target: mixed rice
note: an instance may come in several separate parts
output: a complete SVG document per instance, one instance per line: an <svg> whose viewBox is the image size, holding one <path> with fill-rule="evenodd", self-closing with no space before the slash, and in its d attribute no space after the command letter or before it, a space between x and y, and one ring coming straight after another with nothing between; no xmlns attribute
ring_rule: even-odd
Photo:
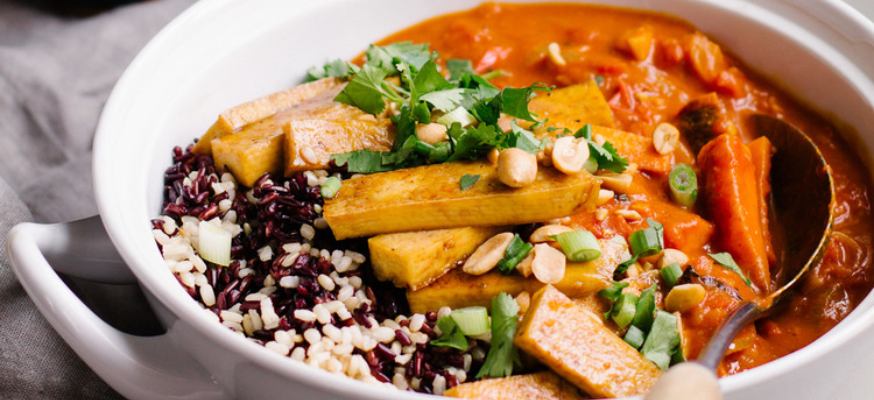
<svg viewBox="0 0 874 400"><path fill-rule="evenodd" d="M366 243L358 241L336 241L321 216L323 201L319 187L329 176L328 171L309 171L284 178L265 175L250 188L239 186L231 174L217 172L212 158L176 147L173 154L174 165L165 171L162 215L152 221L154 237L170 270L187 293L224 326L276 353L324 370L367 382L391 384L399 389L438 394L449 388L471 379L488 351L488 336L472 341L467 351L429 345L440 335L436 320L452 311L445 307L438 312L410 315L403 292L374 279L364 251ZM207 261L200 255L198 235L200 229L220 228L232 235L231 260L226 267Z"/></svg>

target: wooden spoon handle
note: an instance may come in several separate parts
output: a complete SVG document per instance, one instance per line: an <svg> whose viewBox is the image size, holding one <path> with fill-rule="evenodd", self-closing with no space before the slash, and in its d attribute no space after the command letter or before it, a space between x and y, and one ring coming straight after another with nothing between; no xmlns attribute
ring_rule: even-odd
<svg viewBox="0 0 874 400"><path fill-rule="evenodd" d="M723 397L718 383L718 379L714 372L703 365L696 362L685 362L674 366L664 373L643 399L648 400L683 400L687 399L704 400L721 400Z"/></svg>

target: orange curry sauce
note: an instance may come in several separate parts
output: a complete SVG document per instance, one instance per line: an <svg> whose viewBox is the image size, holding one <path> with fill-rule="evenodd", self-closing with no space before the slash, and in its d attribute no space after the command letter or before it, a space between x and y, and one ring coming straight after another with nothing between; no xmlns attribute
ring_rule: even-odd
<svg viewBox="0 0 874 400"><path fill-rule="evenodd" d="M710 54L691 54L689 42L697 30L687 23L662 15L610 8L564 4L514 5L489 3L472 10L433 18L386 38L383 43L407 40L429 44L445 58L470 58L479 73L499 69L510 73L493 81L500 86L526 86L538 81L559 87L585 82L598 75L602 92L611 105L619 129L648 137L659 122L675 120L678 111L692 99L716 91L730 121L735 125L747 142L753 139L745 121L751 113L762 112L784 118L814 137L832 168L837 186L836 232L823 262L812 273L781 314L746 328L733 343L719 373L730 374L749 369L799 349L825 333L847 315L871 289L874 279L869 259L872 246L868 175L863 165L825 120L794 102L787 95L745 69L739 61L725 54L723 69L727 72L708 84L691 66L693 57L707 65ZM630 207L665 224L667 246L681 249L690 256L692 266L699 275L713 277L737 289L742 297L756 296L731 271L715 266L705 253L720 250L700 240L696 220L658 204L669 202L666 176L640 174L634 178L637 191L629 196ZM709 287L705 301L682 315L688 352L693 358L739 300ZM601 236L619 233L626 236L646 224L611 217L598 223L589 212L574 216L573 221ZM648 57L640 62L619 45L623 36L637 29L652 29L654 40ZM546 56L549 42L559 43L567 65L559 67ZM692 154L685 146L674 154L674 162L696 163Z"/></svg>

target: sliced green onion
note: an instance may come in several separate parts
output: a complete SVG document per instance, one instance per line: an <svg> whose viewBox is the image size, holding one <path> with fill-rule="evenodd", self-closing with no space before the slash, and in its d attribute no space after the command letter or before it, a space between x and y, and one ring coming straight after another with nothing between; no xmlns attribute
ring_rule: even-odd
<svg viewBox="0 0 874 400"><path fill-rule="evenodd" d="M613 273L613 279L617 281L622 279L623 275L627 272L628 268L635 263L636 263L638 258L636 256L632 256L631 258L619 264L615 269Z"/></svg>
<svg viewBox="0 0 874 400"><path fill-rule="evenodd" d="M521 366L519 356L513 342L516 332L518 321L518 303L507 293L501 292L492 299L490 310L492 319L491 330L492 336L489 350L483 363L476 375L477 378L490 377L504 377L512 375L514 366Z"/></svg>
<svg viewBox="0 0 874 400"><path fill-rule="evenodd" d="M231 260L232 235L219 224L215 224L208 221L200 221L198 225L198 251L201 257L208 261L219 265L226 266L230 264Z"/></svg>
<svg viewBox="0 0 874 400"><path fill-rule="evenodd" d="M427 154L429 162L434 163L440 163L446 161L449 157L452 150L450 143L446 141L440 142L432 146L433 148L430 153Z"/></svg>
<svg viewBox="0 0 874 400"><path fill-rule="evenodd" d="M655 286L653 285L642 292L636 306L636 310L635 315L632 321L632 326L640 329L643 331L647 331L651 328L653 321L655 309Z"/></svg>
<svg viewBox="0 0 874 400"><path fill-rule="evenodd" d="M430 144L420 140L416 140L414 146L414 150L418 153L424 155L428 155L435 151L435 147Z"/></svg>
<svg viewBox="0 0 874 400"><path fill-rule="evenodd" d="M600 245L597 239L591 232L584 230L576 230L574 231L566 232L556 235L555 238L564 253L567 257L569 261L576 262L584 262L596 259L601 255Z"/></svg>
<svg viewBox="0 0 874 400"><path fill-rule="evenodd" d="M665 285L670 288L676 285L683 273L682 269L677 263L673 263L664 267L660 270L660 274Z"/></svg>
<svg viewBox="0 0 874 400"><path fill-rule="evenodd" d="M462 351L466 351L468 347L468 342L465 336L455 321L451 316L446 316L441 318L437 322L437 326L441 332L440 337L430 342L431 345L442 347L448 347L457 349Z"/></svg>
<svg viewBox="0 0 874 400"><path fill-rule="evenodd" d="M678 346L671 356L671 365L681 363L686 361L685 355L683 353L682 346Z"/></svg>
<svg viewBox="0 0 874 400"><path fill-rule="evenodd" d="M457 309L452 311L450 316L464 335L469 336L477 336L489 332L490 328L489 318L487 308L480 306L473 306Z"/></svg>
<svg viewBox="0 0 874 400"><path fill-rule="evenodd" d="M636 257L647 257L659 253L664 248L663 229L661 224L648 217L649 227L633 232L629 237L629 241L632 253Z"/></svg>
<svg viewBox="0 0 874 400"><path fill-rule="evenodd" d="M503 273L508 274L513 272L518 264L526 257L533 247L533 245L522 240L520 236L516 234L508 246L503 257L497 265L499 270Z"/></svg>
<svg viewBox="0 0 874 400"><path fill-rule="evenodd" d="M633 325L628 328L626 333L623 338L623 340L636 349L639 349L643 344L645 340L645 333L639 328Z"/></svg>
<svg viewBox="0 0 874 400"><path fill-rule="evenodd" d="M597 172L598 168L598 164L597 160L593 157L589 157L585 162L583 165L583 169L590 173L594 173Z"/></svg>
<svg viewBox="0 0 874 400"><path fill-rule="evenodd" d="M672 199L678 204L684 207L692 207L696 202L698 191L697 177L692 167L687 164L676 164L669 174L668 181Z"/></svg>
<svg viewBox="0 0 874 400"><path fill-rule="evenodd" d="M629 286L629 282L615 282L610 286L606 288L599 291L598 294L601 297L607 300L612 304L619 300L619 296L620 297L624 288Z"/></svg>
<svg viewBox="0 0 874 400"><path fill-rule="evenodd" d="M734 272L742 278L746 285L751 286L752 284L749 278L744 274L742 270L735 261L730 253L726 252L721 253L709 254L710 257L720 265Z"/></svg>
<svg viewBox="0 0 874 400"><path fill-rule="evenodd" d="M321 193L324 198L333 198L337 193L340 189L341 185L341 180L338 178L333 176L327 178L321 185Z"/></svg>
<svg viewBox="0 0 874 400"><path fill-rule="evenodd" d="M634 319L636 312L636 307L638 300L638 296L632 293L622 293L620 296L619 301L614 304L612 311L612 318L619 328L622 329L626 328Z"/></svg>
<svg viewBox="0 0 874 400"><path fill-rule="evenodd" d="M451 111L438 118L436 122L449 127L455 122L459 123L461 127L465 127L475 123L477 121L475 117L468 112L464 107L459 107Z"/></svg>
<svg viewBox="0 0 874 400"><path fill-rule="evenodd" d="M670 313L661 310L657 310L651 329L640 351L645 357L653 362L663 370L667 369L670 365L671 358L673 353L680 343L677 317Z"/></svg>

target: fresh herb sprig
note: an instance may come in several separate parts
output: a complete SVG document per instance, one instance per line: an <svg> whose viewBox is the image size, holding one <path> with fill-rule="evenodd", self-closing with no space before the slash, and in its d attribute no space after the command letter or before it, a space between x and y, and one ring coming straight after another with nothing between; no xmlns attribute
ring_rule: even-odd
<svg viewBox="0 0 874 400"><path fill-rule="evenodd" d="M752 286L751 280L745 275L743 271L733 258L731 254L727 252L723 252L721 253L712 253L708 254L717 264L730 270L737 274L744 281L747 286Z"/></svg>
<svg viewBox="0 0 874 400"><path fill-rule="evenodd" d="M610 142L605 142L601 145L592 139L592 125L586 124L573 135L578 138L585 138L589 145L590 155L597 163L597 169L608 170L617 173L621 173L625 171L628 166L628 160L622 157Z"/></svg>
<svg viewBox="0 0 874 400"><path fill-rule="evenodd" d="M477 378L490 377L505 377L511 375L515 366L521 365L518 353L513 343L518 321L517 315L519 311L518 303L507 293L502 292L493 298L491 302L491 330L492 336L489 350L482 366L476 376Z"/></svg>
<svg viewBox="0 0 874 400"><path fill-rule="evenodd" d="M369 173L449 161L482 159L492 149L519 148L532 153L539 152L545 145L529 131L513 123L509 132L504 132L497 124L501 114L532 122L538 121L527 106L536 91L549 89L539 84L521 88L498 88L488 81L488 75L477 74L468 60L449 59L445 64L450 77L445 77L436 63L437 53L431 51L428 45L401 42L382 46L371 45L365 53L365 63L360 67L336 59L321 67L312 68L308 73L308 80L335 77L347 79L348 83L335 99L375 115L382 114L389 105L397 111L392 117L395 127L395 141L391 151L360 150L332 156L334 163L352 173ZM430 123L433 118L447 127L448 141L434 145L419 141L414 132L418 123Z"/></svg>

